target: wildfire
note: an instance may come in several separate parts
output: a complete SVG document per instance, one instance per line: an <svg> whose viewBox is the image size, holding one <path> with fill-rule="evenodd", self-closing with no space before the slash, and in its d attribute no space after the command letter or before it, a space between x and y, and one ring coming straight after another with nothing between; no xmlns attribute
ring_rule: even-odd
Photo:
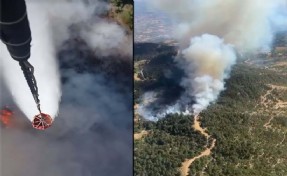
<svg viewBox="0 0 287 176"><path fill-rule="evenodd" d="M53 119L47 114L42 113L35 116L32 122L32 126L36 129L40 130L44 130L48 128L52 125L53 121ZM6 127L10 127L11 125L11 119L12 115L14 114L12 110L8 108L8 106L3 107L5 108L0 109L0 123L1 123Z"/></svg>
<svg viewBox="0 0 287 176"><path fill-rule="evenodd" d="M5 126L9 126L11 122L11 118L13 114L13 112L8 108L6 107L0 110L0 120Z"/></svg>

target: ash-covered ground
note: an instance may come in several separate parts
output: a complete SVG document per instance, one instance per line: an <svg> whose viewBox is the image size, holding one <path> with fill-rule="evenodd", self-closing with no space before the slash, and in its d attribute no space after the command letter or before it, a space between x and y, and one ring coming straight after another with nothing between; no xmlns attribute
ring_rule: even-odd
<svg viewBox="0 0 287 176"><path fill-rule="evenodd" d="M174 60L174 56L175 58L177 53L177 48L176 46L160 43L135 43L135 75L139 80L135 80L135 99L136 103L142 102L144 98L142 97L144 93L151 92L150 96L157 99L148 105L148 108L153 109L154 113L159 112L167 106L172 104L176 102L182 94L184 90L180 84L180 80L184 75L183 71L178 68Z"/></svg>

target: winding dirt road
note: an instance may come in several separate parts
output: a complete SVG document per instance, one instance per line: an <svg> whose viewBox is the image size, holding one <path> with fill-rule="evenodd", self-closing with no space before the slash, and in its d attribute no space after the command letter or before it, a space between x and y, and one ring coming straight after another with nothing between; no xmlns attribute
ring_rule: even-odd
<svg viewBox="0 0 287 176"><path fill-rule="evenodd" d="M211 150L215 147L216 141L217 140L212 138L212 142L209 148L208 145L208 140L210 137L210 136L206 131L206 129L202 128L200 125L200 117L197 115L195 115L194 120L194 125L191 127L193 127L195 131L199 131L201 134L205 136L207 140L206 149L203 151L198 155L190 159L187 159L183 162L181 168L180 166L180 171L182 176L188 176L189 170L189 168L194 161L201 158L201 157L208 156L211 154Z"/></svg>
<svg viewBox="0 0 287 176"><path fill-rule="evenodd" d="M194 125L192 126L196 132L197 131L198 131L208 139L210 136L206 131L206 129L201 127L200 117L197 115L194 117Z"/></svg>

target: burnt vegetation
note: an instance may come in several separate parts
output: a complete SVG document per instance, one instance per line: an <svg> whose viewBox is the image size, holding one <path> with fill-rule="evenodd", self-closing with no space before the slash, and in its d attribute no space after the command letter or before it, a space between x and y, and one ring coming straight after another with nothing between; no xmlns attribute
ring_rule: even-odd
<svg viewBox="0 0 287 176"><path fill-rule="evenodd" d="M287 114L283 108L273 108L277 98L284 102L287 101L287 91L283 90L275 89L268 95L266 100L271 102L267 107L263 106L261 101L262 97L267 91L271 89L269 85L287 86L286 71L286 66L274 66L278 62L286 62L286 57L268 58L268 68L264 64L260 65L249 65L244 62L240 61L234 66L230 77L226 82L226 90L222 92L218 100L200 114L202 126L208 128L207 132L216 140L216 144L210 156L201 158L193 162L190 168L189 175L211 175L220 175L249 176L260 175L264 176L271 175L287 175L287 161L286 157L287 147L287 141L285 138L287 131ZM145 121L142 117L135 124L135 132L139 132L143 130L148 130L149 134L142 138L135 141L135 175L139 176L160 175L180 175L180 166L185 159L189 159L200 154L205 149L206 139L192 128L193 122L193 117L175 114L171 114L156 122ZM173 72L176 69L173 58L176 54L175 47L165 46L162 44L146 44L135 44L135 53L140 53L135 56L136 63L145 60L149 61L141 65L136 65L135 74L140 70L144 70L145 79L140 81L135 81L135 94L136 102L140 102L139 97L146 91L156 88L161 89L164 87L167 89L173 87L168 84L162 84L163 80L167 79L164 70L169 69ZM170 79L172 85L177 85L179 89L177 93L183 91L179 85L179 80L183 75L177 77L177 79ZM270 120L270 127L263 127Z"/></svg>
<svg viewBox="0 0 287 176"><path fill-rule="evenodd" d="M65 74L65 73L70 71L74 72L78 74L91 74L93 75L100 74L109 80L114 82L121 87L126 87L130 88L126 91L131 91L131 86L125 86L128 85L132 85L132 80L129 78L132 73L132 64L129 59L119 56L97 56L97 53L90 48L78 35L64 42L61 50L58 54L60 69L65 71L62 75L62 81L65 83L68 79L69 76Z"/></svg>

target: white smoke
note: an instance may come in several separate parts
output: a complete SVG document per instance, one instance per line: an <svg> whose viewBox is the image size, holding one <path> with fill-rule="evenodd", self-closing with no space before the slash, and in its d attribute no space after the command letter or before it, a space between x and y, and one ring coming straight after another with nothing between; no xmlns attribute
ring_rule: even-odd
<svg viewBox="0 0 287 176"><path fill-rule="evenodd" d="M224 79L228 78L232 65L234 65L236 60L236 56L233 49L231 45L225 44L224 41L216 36L206 34L199 37L192 38L190 46L182 51L182 56L184 57L178 59L179 65L185 72L186 77L182 79L181 85L186 88L185 96L183 94L181 102L187 102L191 101L185 99L189 99L194 96L195 98L195 103L192 107L193 112L197 114L207 107L210 102L214 102L217 98L221 91L224 90Z"/></svg>
<svg viewBox="0 0 287 176"><path fill-rule="evenodd" d="M105 13L110 8L107 3L99 1L91 1L88 6L80 1L70 1L66 0L58 1L54 0L49 2L42 0L27 0L27 6L28 16L32 33L31 54L30 63L35 67L35 75L38 85L42 111L49 114L54 118L58 112L61 93L57 61L56 60L56 53L59 49L65 40L69 39L69 31L72 24L84 23L79 29L79 34L95 52L99 56L110 56L121 55L128 59L132 54L132 43L131 36L126 35L124 31L119 25L114 22L108 22L95 15ZM18 63L11 58L4 44L0 43L0 48L1 68L4 79L10 90L16 103L26 116L31 120L38 112L34 100Z"/></svg>
<svg viewBox="0 0 287 176"><path fill-rule="evenodd" d="M43 112L50 114L53 119L57 115L59 107L59 103L61 95L60 85L58 69L56 58L55 48L53 45L51 27L47 14L42 6L35 3L28 3L27 6L28 16L32 33L31 54L30 63L34 66L35 72L34 74L37 81L39 91L41 107ZM13 97L15 102L27 117L32 121L34 116L39 113L37 109L36 105L18 62L12 59L7 50L5 45L1 43L0 45L1 55L0 53L1 61L1 68L4 79Z"/></svg>
<svg viewBox="0 0 287 176"><path fill-rule="evenodd" d="M142 96L142 100L141 105L140 103L137 109L136 108L137 113L141 115L147 119L148 120L158 120L159 116L159 114L156 115L158 116L154 116L154 114L150 111L148 106L153 103L156 102L157 98L156 99L157 95L156 92L145 92Z"/></svg>
<svg viewBox="0 0 287 176"><path fill-rule="evenodd" d="M131 35L127 35L125 30L119 25L117 23L100 18L99 15L105 14L110 8L109 4L105 2L100 1L96 0L91 0L88 4L84 4L83 2L75 0L70 1L66 0L58 1L54 0L53 3L45 1L41 2L42 6L46 7L46 10L52 22L52 29L54 34L53 40L57 48L61 47L63 41L69 38L69 30L72 24L82 24L77 26L78 34L94 51L97 55L102 56L115 56L119 55L123 56L127 58L131 58L132 54L132 39Z"/></svg>
<svg viewBox="0 0 287 176"><path fill-rule="evenodd" d="M227 2L223 0L212 0L214 1L204 0L200 1L194 0L184 0L179 2L175 2L171 0L159 0L153 2L158 7L166 12L175 20L179 21L179 25L174 28L175 36L180 40L182 48L186 48L189 44L190 38L207 33L217 36L224 39L226 43L230 43L236 46L237 49L246 50L254 50L264 46L270 46L274 33L279 30L283 30L287 28L287 9L286 0L256 0L252 1L246 0L231 0Z"/></svg>
<svg viewBox="0 0 287 176"><path fill-rule="evenodd" d="M131 36L127 35L119 25L115 23L108 23L105 21L98 21L96 25L93 25L81 31L81 35L85 40L91 48L94 48L94 52L102 56L108 56L121 54L119 55L123 56L130 56L125 58L131 58L133 45ZM110 35L105 35L108 34Z"/></svg>
<svg viewBox="0 0 287 176"><path fill-rule="evenodd" d="M34 18L39 20L31 27L32 33L42 32L33 38L32 49L38 44L43 57L53 49L57 54L49 59L59 59L59 72L61 76L61 102L59 110L59 116L51 127L43 132L33 129L11 101L11 98L7 92L4 85L0 85L1 92L0 97L0 107L8 103L16 113L12 119L16 127L6 128L0 127L0 144L1 150L0 175L11 176L60 176L123 175L128 176L132 174L132 111L131 107L132 101L132 82L130 78L132 74L131 53L122 50L133 40L126 42L126 38L131 39L131 36L122 36L126 30L110 19L100 17L101 13L106 13L109 6L106 2L95 0L87 0L83 3L78 0L27 0L28 11L30 22ZM47 89L56 89L51 86L52 80L47 78L52 72L43 75L39 74L39 64L47 63L46 58L37 58L32 54L31 63L34 65L40 93L40 99L45 109L44 96L52 96L43 90L45 84ZM20 80L22 88L26 89L21 97L15 97L31 99L31 109L35 106L28 88L20 71L9 75L16 80ZM8 69L20 69L16 62L6 53L7 59L13 67L4 66ZM30 13L32 8L37 6L37 14ZM49 45L44 45L42 38L49 40ZM80 74L77 68L81 66L85 67ZM102 61L97 65L93 65L93 59L97 62ZM1 49L1 63L3 59L2 54L5 48ZM86 33L90 33L88 42L87 38ZM93 38L97 41L92 46ZM110 43L104 42L107 37ZM122 46L114 46L115 42ZM42 78L44 83L39 83ZM42 17L46 19L41 22ZM49 64L44 67L51 67ZM126 64L121 66L122 62Z"/></svg>
<svg viewBox="0 0 287 176"><path fill-rule="evenodd" d="M260 49L270 48L273 40L274 34L287 28L287 4L285 0L256 0L252 1L246 0L232 0L228 1L222 0L203 0L199 1L195 0L184 0L180 1L166 0L150 1L155 6L169 14L172 20L177 21L178 25L174 27L174 36L180 43L180 54L176 59L180 68L184 70L186 76L182 80L181 85L185 88L185 92L178 102L173 106L166 108L166 112L174 109L173 113L181 112L198 114L211 103L215 101L222 90L224 90L224 81L229 75L232 66L236 61L236 55L234 50L242 52L253 52ZM191 108L188 104L194 97L195 103ZM159 114L154 116L161 116Z"/></svg>

